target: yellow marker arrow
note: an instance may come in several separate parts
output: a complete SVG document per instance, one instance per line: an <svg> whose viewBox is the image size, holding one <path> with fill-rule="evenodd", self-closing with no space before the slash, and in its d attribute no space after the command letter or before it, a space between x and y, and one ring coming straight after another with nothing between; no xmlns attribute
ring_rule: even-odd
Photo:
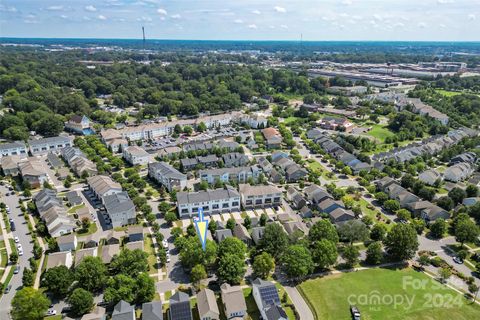
<svg viewBox="0 0 480 320"><path fill-rule="evenodd" d="M207 235L208 221L204 219L203 212L203 208L199 208L198 213L199 215L198 220L195 221L196 230L202 245L203 250L205 251L206 249L206 241Z"/></svg>

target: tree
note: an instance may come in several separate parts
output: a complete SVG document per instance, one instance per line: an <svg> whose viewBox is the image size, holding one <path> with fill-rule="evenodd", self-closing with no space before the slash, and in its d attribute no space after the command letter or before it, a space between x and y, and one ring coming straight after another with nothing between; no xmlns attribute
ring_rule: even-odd
<svg viewBox="0 0 480 320"><path fill-rule="evenodd" d="M75 277L78 282L78 286L88 291L93 292L97 291L103 288L107 281L107 268L99 257L85 257L75 269Z"/></svg>
<svg viewBox="0 0 480 320"><path fill-rule="evenodd" d="M198 126L197 127L197 131L199 132L203 132L207 130L207 127L204 122L200 122Z"/></svg>
<svg viewBox="0 0 480 320"><path fill-rule="evenodd" d="M386 201L385 201L383 205L385 209L391 212L395 212L400 209L400 205L398 201L396 200L391 199Z"/></svg>
<svg viewBox="0 0 480 320"><path fill-rule="evenodd" d="M232 230L232 232L236 224L235 220L233 218L229 218L227 221L226 226L226 228Z"/></svg>
<svg viewBox="0 0 480 320"><path fill-rule="evenodd" d="M164 217L165 221L171 226L173 223L173 222L177 220L177 216L175 212L172 212L170 211L166 213Z"/></svg>
<svg viewBox="0 0 480 320"><path fill-rule="evenodd" d="M454 230L455 237L457 241L461 243L462 247L465 242L474 242L478 236L479 234L479 230L478 228L472 220L468 218L464 219L462 219L456 223Z"/></svg>
<svg viewBox="0 0 480 320"><path fill-rule="evenodd" d="M118 274L108 280L107 286L104 292L104 300L114 305L121 300L131 303L135 300L136 283L134 279L126 275L122 274Z"/></svg>
<svg viewBox="0 0 480 320"><path fill-rule="evenodd" d="M74 280L74 275L70 269L65 266L59 266L48 269L44 274L42 280L42 286L47 288L47 291L51 292L55 297L61 298L65 297Z"/></svg>
<svg viewBox="0 0 480 320"><path fill-rule="evenodd" d="M452 272L450 268L448 267L442 267L438 270L438 274L441 282L444 283L449 279L452 274Z"/></svg>
<svg viewBox="0 0 480 320"><path fill-rule="evenodd" d="M376 242L371 243L368 247L366 251L366 262L373 265L379 264L382 260L383 256L382 245L380 241L376 241Z"/></svg>
<svg viewBox="0 0 480 320"><path fill-rule="evenodd" d="M448 192L448 196L453 200L454 204L457 204L462 203L463 199L465 198L467 194L466 194L465 190L464 190L460 188L456 187L454 188Z"/></svg>
<svg viewBox="0 0 480 320"><path fill-rule="evenodd" d="M338 233L342 239L346 240L351 244L356 241L365 241L368 237L369 233L368 229L364 223L358 220L351 220L346 222L338 227Z"/></svg>
<svg viewBox="0 0 480 320"><path fill-rule="evenodd" d="M136 278L136 288L135 293L136 291L135 303L140 304L152 301L155 295L156 290L155 287L155 282L153 278L147 273L140 273Z"/></svg>
<svg viewBox="0 0 480 320"><path fill-rule="evenodd" d="M470 184L469 184L466 189L466 196L469 197L477 197L478 193L479 190L477 186Z"/></svg>
<svg viewBox="0 0 480 320"><path fill-rule="evenodd" d="M442 218L440 218L434 221L430 226L430 232L433 237L439 239L437 238L442 238L445 233L446 233L447 229L447 225L444 219Z"/></svg>
<svg viewBox="0 0 480 320"><path fill-rule="evenodd" d="M420 255L417 261L418 261L418 262L422 267L426 266L430 264L430 259L428 255L424 254L423 254L421 255Z"/></svg>
<svg viewBox="0 0 480 320"><path fill-rule="evenodd" d="M252 266L254 274L264 280L268 278L268 277L274 269L275 268L275 264L274 259L270 254L266 252L262 252L261 254L256 256L254 259L253 265Z"/></svg>
<svg viewBox="0 0 480 320"><path fill-rule="evenodd" d="M200 281L207 278L207 274L204 266L200 264L196 264L192 269L190 273L190 279L196 288L198 288Z"/></svg>
<svg viewBox="0 0 480 320"><path fill-rule="evenodd" d="M381 223L376 223L372 228L370 234L370 238L375 241L383 241L387 232L387 228L386 228L385 224Z"/></svg>
<svg viewBox="0 0 480 320"><path fill-rule="evenodd" d="M20 290L16 292L11 304L12 307L11 314L13 320L39 320L43 319L48 309L50 302L48 298L41 292L30 287L25 287Z"/></svg>
<svg viewBox="0 0 480 320"><path fill-rule="evenodd" d="M437 205L442 208L448 211L452 210L454 208L455 204L453 200L448 196L442 196L444 197L440 197L437 201Z"/></svg>
<svg viewBox="0 0 480 320"><path fill-rule="evenodd" d="M378 202L378 203L382 205L383 204L389 199L387 194L383 192L378 192L374 195L375 197L375 198Z"/></svg>
<svg viewBox="0 0 480 320"><path fill-rule="evenodd" d="M301 245L290 245L285 251L281 258L282 268L286 274L290 277L302 277L306 276L312 272L314 267L312 256L309 250L305 247Z"/></svg>
<svg viewBox="0 0 480 320"><path fill-rule="evenodd" d="M283 252L286 248L289 242L288 236L283 229L281 225L274 223L268 224L265 228L264 235L260 242L259 247L273 256L273 257L277 258L281 256Z"/></svg>
<svg viewBox="0 0 480 320"><path fill-rule="evenodd" d="M244 260L235 254L227 253L219 259L217 273L217 277L222 281L228 282L230 284L237 284L241 282L245 273L245 264Z"/></svg>
<svg viewBox="0 0 480 320"><path fill-rule="evenodd" d="M334 225L330 221L325 219L326 220L321 220L315 223L311 228L309 232L309 239L311 243L324 239L332 241L335 245L339 241L338 234Z"/></svg>
<svg viewBox="0 0 480 320"><path fill-rule="evenodd" d="M476 297L479 291L479 287L474 283L472 283L468 285L468 290L472 296L473 298L473 303L477 302L476 301Z"/></svg>
<svg viewBox="0 0 480 320"><path fill-rule="evenodd" d="M414 228L409 224L395 224L392 228L388 233L384 243L387 252L393 259L400 260L406 260L410 259L414 256L419 244L418 243L417 234Z"/></svg>
<svg viewBox="0 0 480 320"><path fill-rule="evenodd" d="M411 212L406 209L398 209L396 213L398 218L402 221L407 221L411 219Z"/></svg>
<svg viewBox="0 0 480 320"><path fill-rule="evenodd" d="M30 269L28 268L24 268L22 279L22 285L25 287L32 287L35 281L35 276L34 272Z"/></svg>
<svg viewBox="0 0 480 320"><path fill-rule="evenodd" d="M251 225L251 218L248 216L246 216L244 220L243 225L246 227L244 228L250 229Z"/></svg>
<svg viewBox="0 0 480 320"><path fill-rule="evenodd" d="M360 254L358 248L352 245L348 245L343 249L342 253L342 257L345 261L345 262L348 267L352 267L356 264L358 263L358 259Z"/></svg>
<svg viewBox="0 0 480 320"><path fill-rule="evenodd" d="M229 237L220 242L218 249L218 257L220 258L227 254L233 254L238 255L242 260L245 256L247 249L246 245L239 239L234 237Z"/></svg>
<svg viewBox="0 0 480 320"><path fill-rule="evenodd" d="M12 251L14 252L11 252L9 259L12 264L16 264L18 261L18 253L16 251Z"/></svg>
<svg viewBox="0 0 480 320"><path fill-rule="evenodd" d="M120 254L114 256L110 264L110 269L113 274L123 274L134 277L138 274L142 272L148 272L148 260L147 262L148 254L140 249L133 250L125 249L120 251Z"/></svg>
<svg viewBox="0 0 480 320"><path fill-rule="evenodd" d="M70 305L72 314L77 316L81 316L86 313L87 313L92 309L94 304L93 295L89 292L81 288L75 288L66 301Z"/></svg>
<svg viewBox="0 0 480 320"><path fill-rule="evenodd" d="M264 213L262 213L259 220L260 226L265 226L266 224L266 220L267 222L268 216Z"/></svg>
<svg viewBox="0 0 480 320"><path fill-rule="evenodd" d="M336 246L336 244L329 240L325 239L321 239L320 241L316 241L312 246L311 253L312 251L312 257L314 262L319 268L324 269L328 268L332 265L334 265L337 260L338 256L338 252Z"/></svg>

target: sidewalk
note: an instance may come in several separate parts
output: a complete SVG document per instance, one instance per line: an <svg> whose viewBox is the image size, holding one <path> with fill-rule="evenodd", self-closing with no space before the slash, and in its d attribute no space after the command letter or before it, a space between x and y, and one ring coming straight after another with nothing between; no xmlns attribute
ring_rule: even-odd
<svg viewBox="0 0 480 320"><path fill-rule="evenodd" d="M33 288L38 289L40 285L40 279L42 271L42 267L44 262L46 249L45 248L45 243L44 243L42 238L41 237L37 237L39 244L43 251L42 255L39 262L38 267L36 274L34 285ZM29 215L27 215L34 231L36 230L35 223L35 222L32 216L28 214Z"/></svg>
<svg viewBox="0 0 480 320"><path fill-rule="evenodd" d="M0 226L2 230L3 239L5 243L5 248L7 253L7 257L9 258L12 252L10 244L10 239L13 239L13 236L11 232L7 232L6 225L5 227L5 222L2 214L2 217L0 217ZM5 284L7 278L9 274L12 267L12 265L7 260L7 264L4 270L4 272L0 280L1 283Z"/></svg>

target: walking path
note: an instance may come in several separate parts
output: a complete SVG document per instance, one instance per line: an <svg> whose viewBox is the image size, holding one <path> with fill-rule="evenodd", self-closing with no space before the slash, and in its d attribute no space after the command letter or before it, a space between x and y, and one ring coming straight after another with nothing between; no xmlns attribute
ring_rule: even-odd
<svg viewBox="0 0 480 320"><path fill-rule="evenodd" d="M10 244L10 239L14 239L12 233L7 231L3 217L3 215L0 211L0 226L2 230L2 236L5 243L5 249L7 253L7 259L10 257L12 250ZM7 260L7 264L4 270L4 272L0 280L1 283L5 284L7 278L9 274L12 267L8 260Z"/></svg>

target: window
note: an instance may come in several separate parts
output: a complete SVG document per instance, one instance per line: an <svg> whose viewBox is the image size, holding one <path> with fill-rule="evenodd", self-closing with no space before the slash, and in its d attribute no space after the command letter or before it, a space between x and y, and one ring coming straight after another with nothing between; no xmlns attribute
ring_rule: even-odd
<svg viewBox="0 0 480 320"><path fill-rule="evenodd" d="M219 205L217 204L213 204L212 207L212 209L218 209L219 207Z"/></svg>
<svg viewBox="0 0 480 320"><path fill-rule="evenodd" d="M255 204L260 205L258 204L262 204L262 199L257 199L255 202Z"/></svg>
<svg viewBox="0 0 480 320"><path fill-rule="evenodd" d="M232 203L232 206L236 207L237 206L240 204L236 201Z"/></svg>
<svg viewBox="0 0 480 320"><path fill-rule="evenodd" d="M265 204L269 204L273 201L272 200L271 198L267 198L266 200L265 198Z"/></svg>
<svg viewBox="0 0 480 320"><path fill-rule="evenodd" d="M252 205L252 200L247 200L246 203L246 205Z"/></svg>
<svg viewBox="0 0 480 320"><path fill-rule="evenodd" d="M223 203L222 206L222 208L229 208L229 203Z"/></svg>

